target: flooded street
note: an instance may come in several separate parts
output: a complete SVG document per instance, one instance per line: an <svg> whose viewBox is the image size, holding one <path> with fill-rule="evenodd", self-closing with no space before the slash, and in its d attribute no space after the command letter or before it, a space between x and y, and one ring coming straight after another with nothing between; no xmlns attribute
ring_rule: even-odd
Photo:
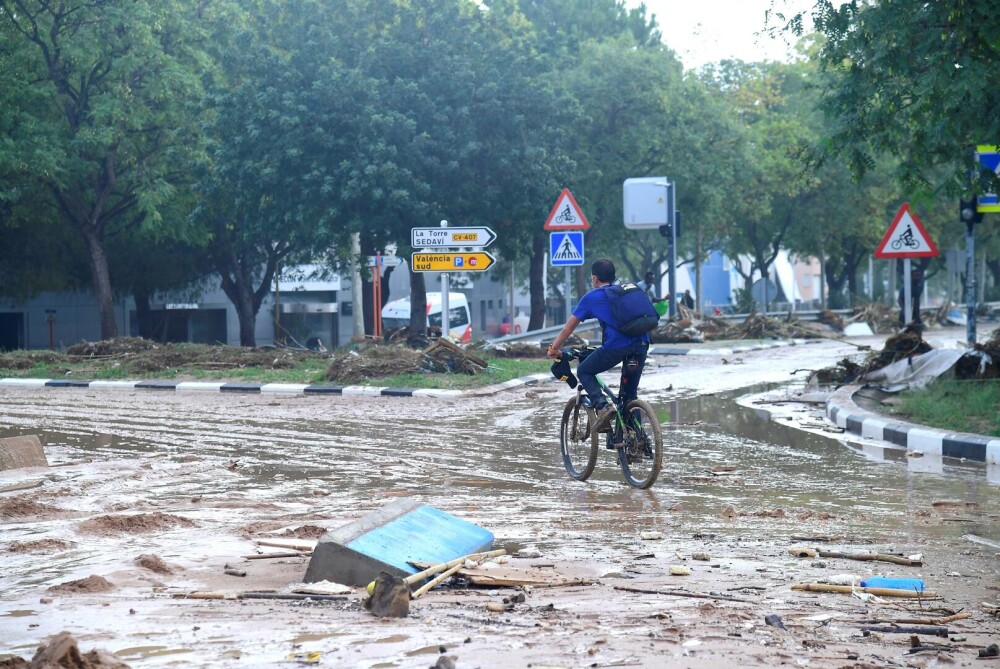
<svg viewBox="0 0 1000 669"><path fill-rule="evenodd" d="M942 655L969 660L983 644L997 641L1000 624L980 604L997 601L1000 569L1000 490L982 466L913 457L858 438L826 433L819 404L774 402L774 397L802 387L806 369L821 368L855 351L839 343L824 343L722 357L659 357L643 379L641 392L664 422L665 463L656 485L646 492L627 487L611 451L602 450L594 476L585 485L568 478L558 453L558 420L570 389L550 381L483 396L445 399L62 389L0 388L0 437L39 434L52 467L0 474L0 652L31 658L37 645L61 630L73 632L82 649L105 648L133 666L277 666L293 652L319 651L325 666L429 667L444 646L459 667L698 666L769 666L783 662L815 667L866 666L919 666ZM568 588L536 588L517 610L496 615L483 607L514 591L438 590L415 602L407 620L378 621L356 605L363 592L336 604L173 599L172 595L197 590L235 591L283 587L302 578L309 558L246 561L257 538L298 528L335 529L398 497L412 497L493 531L497 545L537 553L552 570L596 583ZM873 605L847 595L792 592L790 585L847 573L919 576L944 600L922 604L973 613L938 653L907 654L908 634L861 636L865 616L905 617L898 604ZM793 547L923 555L923 567L790 555ZM108 580L112 590L66 594L48 588L95 574ZM136 565L139 555L157 555L170 569L159 573ZM705 596L690 598L629 591L684 589ZM148 525L127 527L114 520L139 513ZM766 614L780 615L788 630L764 625ZM239 564L247 579L223 575L226 564ZM690 566L691 576L669 576L672 565ZM640 532L662 532L660 540L642 540ZM694 552L710 553L709 561L690 560Z"/></svg>

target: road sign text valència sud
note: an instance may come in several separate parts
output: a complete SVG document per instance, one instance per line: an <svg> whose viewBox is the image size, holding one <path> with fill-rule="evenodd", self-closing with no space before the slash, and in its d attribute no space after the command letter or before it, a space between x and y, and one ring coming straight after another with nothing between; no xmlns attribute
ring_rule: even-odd
<svg viewBox="0 0 1000 669"><path fill-rule="evenodd" d="M430 272L434 271L441 272L481 271L489 269L495 262L495 258L487 252L447 253L418 252L411 255L411 271Z"/></svg>

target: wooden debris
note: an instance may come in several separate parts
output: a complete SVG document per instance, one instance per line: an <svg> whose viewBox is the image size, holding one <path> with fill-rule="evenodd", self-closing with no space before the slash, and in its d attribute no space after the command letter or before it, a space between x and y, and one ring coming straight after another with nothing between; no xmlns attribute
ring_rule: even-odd
<svg viewBox="0 0 1000 669"><path fill-rule="evenodd" d="M827 558L835 558L848 559L862 561L878 561L907 566L922 566L922 560L916 560L906 557L893 555L874 553L846 553L834 551L826 551L820 550L818 553L820 557Z"/></svg>
<svg viewBox="0 0 1000 669"><path fill-rule="evenodd" d="M908 627L906 626L868 626L862 628L862 633L867 636L874 632L877 633L893 633L920 634L948 638L948 628L943 626Z"/></svg>
<svg viewBox="0 0 1000 669"><path fill-rule="evenodd" d="M447 339L442 337L422 351L423 367L434 372L443 372L475 374L489 366L488 362L453 343Z"/></svg>
<svg viewBox="0 0 1000 669"><path fill-rule="evenodd" d="M935 592L900 589L846 586L815 583L791 585L792 590L816 592L851 594L855 592L865 593L883 597L891 597L927 600L932 599L940 599Z"/></svg>
<svg viewBox="0 0 1000 669"><path fill-rule="evenodd" d="M755 603L750 600L742 599L723 595L709 594L690 592L685 590L676 590L672 589L666 590L659 590L647 589L624 586L615 586L614 590L644 594L652 594L688 598L707 599L745 603Z"/></svg>

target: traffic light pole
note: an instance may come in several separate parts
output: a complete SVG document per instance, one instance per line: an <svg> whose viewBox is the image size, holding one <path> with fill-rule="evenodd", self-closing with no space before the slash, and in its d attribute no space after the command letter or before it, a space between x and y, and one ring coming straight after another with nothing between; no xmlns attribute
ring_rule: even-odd
<svg viewBox="0 0 1000 669"><path fill-rule="evenodd" d="M967 337L967 343L971 346L976 343L976 293L975 262L974 221L970 220L966 222L966 287L967 321L966 333Z"/></svg>

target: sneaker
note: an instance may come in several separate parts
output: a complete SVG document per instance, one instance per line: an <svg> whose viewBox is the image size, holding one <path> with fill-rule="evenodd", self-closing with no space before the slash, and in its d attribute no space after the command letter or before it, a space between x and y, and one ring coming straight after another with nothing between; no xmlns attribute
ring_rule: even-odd
<svg viewBox="0 0 1000 669"><path fill-rule="evenodd" d="M613 419L616 414L615 408L609 404L606 404L597 410L597 419L594 426L594 430L597 432L610 432L610 426Z"/></svg>

